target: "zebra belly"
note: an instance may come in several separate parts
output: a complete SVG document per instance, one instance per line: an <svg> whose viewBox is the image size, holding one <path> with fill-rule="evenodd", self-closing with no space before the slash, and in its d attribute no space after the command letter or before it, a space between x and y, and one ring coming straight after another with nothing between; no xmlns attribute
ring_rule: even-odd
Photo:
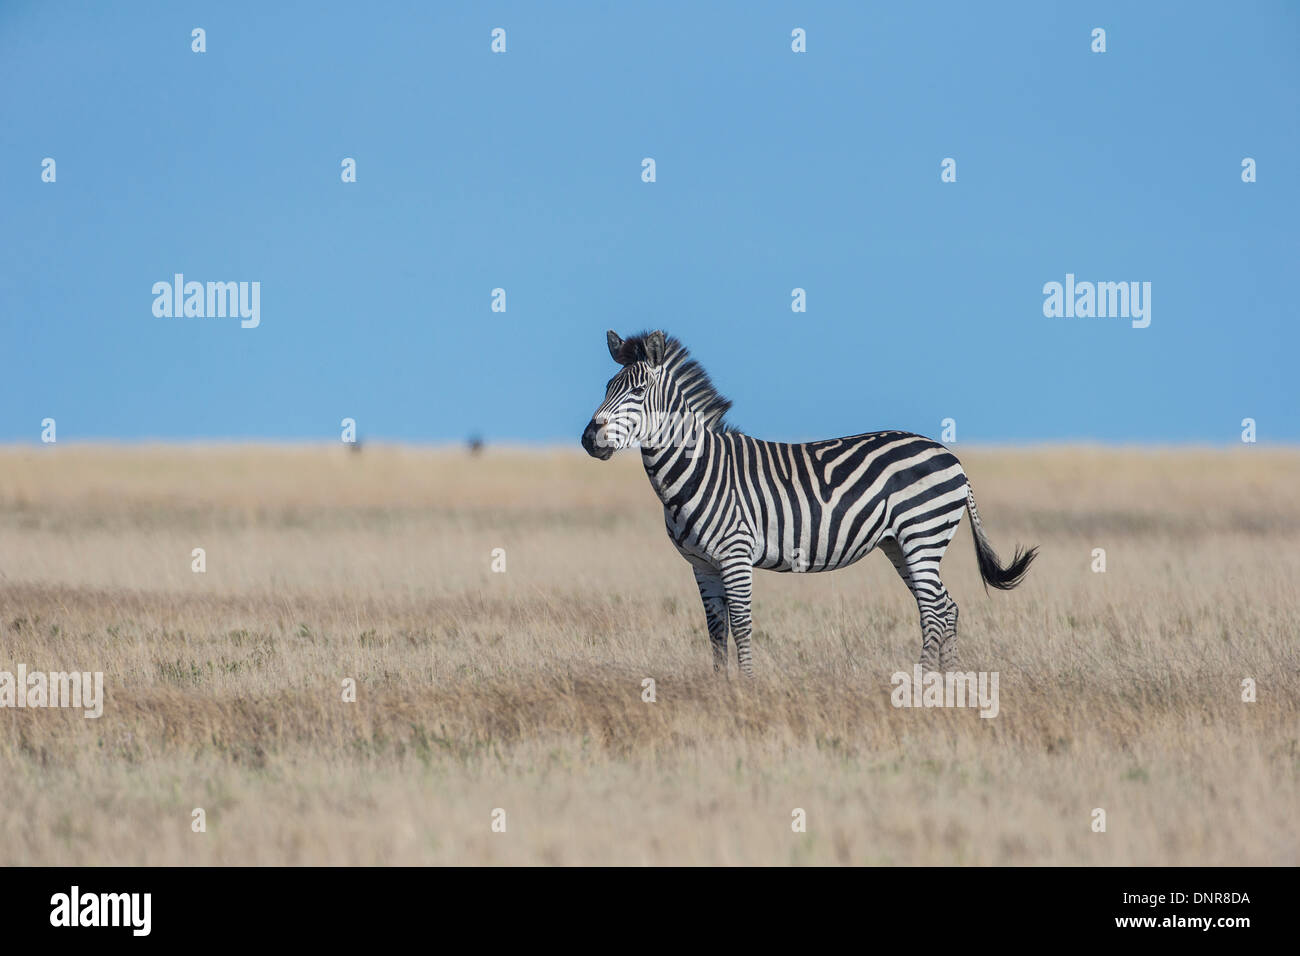
<svg viewBox="0 0 1300 956"><path fill-rule="evenodd" d="M873 542L872 546L847 556L838 562L833 564L808 560L795 560L779 558L774 562L770 561L764 561L761 554L756 556L754 567L763 570L770 570L780 573L815 573L842 569L858 562L873 550L875 546Z"/></svg>
<svg viewBox="0 0 1300 956"><path fill-rule="evenodd" d="M882 536L879 530L868 534L863 534L856 540L844 540L818 541L811 547L798 546L770 549L760 542L755 546L753 563L756 568L784 573L811 573L836 570L847 567L860 561L875 549Z"/></svg>
<svg viewBox="0 0 1300 956"><path fill-rule="evenodd" d="M852 565L873 551L888 528L889 498L884 496L843 503L838 510L839 521L830 522L832 504L819 501L817 509L786 510L777 517L775 510L768 512L768 526L755 542L753 563L756 568L785 572L805 573L834 570ZM816 522L802 519L816 514Z"/></svg>

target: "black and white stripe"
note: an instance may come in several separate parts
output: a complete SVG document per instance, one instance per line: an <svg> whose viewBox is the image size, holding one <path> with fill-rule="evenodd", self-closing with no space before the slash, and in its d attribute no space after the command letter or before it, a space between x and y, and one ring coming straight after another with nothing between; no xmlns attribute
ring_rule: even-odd
<svg viewBox="0 0 1300 956"><path fill-rule="evenodd" d="M1037 552L1017 550L1011 562L1003 567L989 544L978 515L971 486L957 458L943 445L919 435L894 430L797 444L758 440L733 429L723 420L730 403L716 392L705 373L678 342L658 331L625 339L608 332L610 354L623 367L608 384L607 396L584 432L583 445L595 458L608 459L616 449L639 445L647 475L663 503L667 532L682 555L692 564L705 610L716 670L726 668L728 632L735 641L741 672L752 676L750 603L753 568L783 571L827 571L850 565L878 547L885 553L916 599L920 611L923 666L946 669L955 666L957 608L940 579L939 564L965 510L970 512L980 573L986 585L1006 590L1017 586Z"/></svg>

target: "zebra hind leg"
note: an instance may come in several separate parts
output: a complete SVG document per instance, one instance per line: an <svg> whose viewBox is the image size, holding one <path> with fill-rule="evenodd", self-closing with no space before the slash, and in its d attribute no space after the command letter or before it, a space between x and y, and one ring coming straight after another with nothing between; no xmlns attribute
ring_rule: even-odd
<svg viewBox="0 0 1300 956"><path fill-rule="evenodd" d="M943 651L948 620L947 613L948 605L952 603L941 584L939 594L928 594L918 595L918 605L920 613L922 634L922 646L920 662L926 671L943 669L944 661Z"/></svg>
<svg viewBox="0 0 1300 956"><path fill-rule="evenodd" d="M948 596L948 607L944 617L945 626L943 639L940 648L940 668L945 671L955 670L960 663L957 645L957 630L958 608L955 602Z"/></svg>
<svg viewBox="0 0 1300 956"><path fill-rule="evenodd" d="M932 543L926 542L924 555L919 549L909 554L903 545L893 539L883 539L879 545L891 562L915 598L919 610L922 639L920 662L925 671L941 670L957 663L956 629L957 607L939 578L939 561L951 535L950 531L935 555Z"/></svg>

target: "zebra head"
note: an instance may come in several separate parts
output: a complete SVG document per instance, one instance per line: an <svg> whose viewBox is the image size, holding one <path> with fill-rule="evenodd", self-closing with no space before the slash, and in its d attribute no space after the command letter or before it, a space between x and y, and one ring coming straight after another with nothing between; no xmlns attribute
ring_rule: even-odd
<svg viewBox="0 0 1300 956"><path fill-rule="evenodd" d="M644 442L650 437L663 404L663 390L660 386L666 349L665 335L660 330L625 341L611 329L606 336L611 357L623 367L608 383L606 397L583 432L582 445L591 456L603 460L608 460L616 450L628 447L635 442Z"/></svg>

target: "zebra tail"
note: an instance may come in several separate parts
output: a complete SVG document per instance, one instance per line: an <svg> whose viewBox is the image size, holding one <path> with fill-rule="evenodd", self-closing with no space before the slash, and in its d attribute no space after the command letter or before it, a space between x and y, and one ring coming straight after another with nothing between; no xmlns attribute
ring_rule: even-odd
<svg viewBox="0 0 1300 956"><path fill-rule="evenodd" d="M968 483L967 505L971 521L979 571L987 592L989 586L1001 590L1011 590L1020 583L1037 553L1038 547L1023 549L1017 546L1009 565L1003 566L985 534L976 507L973 490Z"/></svg>

